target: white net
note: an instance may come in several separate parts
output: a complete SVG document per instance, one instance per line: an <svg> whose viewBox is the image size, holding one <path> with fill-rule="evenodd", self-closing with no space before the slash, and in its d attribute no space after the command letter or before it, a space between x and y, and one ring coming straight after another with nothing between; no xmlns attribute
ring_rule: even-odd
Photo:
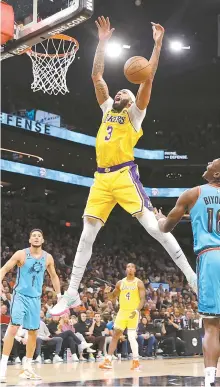
<svg viewBox="0 0 220 387"><path fill-rule="evenodd" d="M74 61L76 52L78 49L78 42L73 39L62 39L60 35L60 38L56 37L52 37L48 40L44 41L39 44L32 47L32 49L27 51L28 56L32 59L33 81L30 88L35 92L38 91L42 91L51 95L56 95L60 93L64 95L69 92L66 82L66 77L69 66Z"/></svg>

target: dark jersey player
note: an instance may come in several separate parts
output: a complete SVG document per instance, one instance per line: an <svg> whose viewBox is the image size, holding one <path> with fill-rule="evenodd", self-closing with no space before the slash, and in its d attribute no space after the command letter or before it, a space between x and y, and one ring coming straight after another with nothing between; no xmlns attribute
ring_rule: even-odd
<svg viewBox="0 0 220 387"><path fill-rule="evenodd" d="M159 211L157 215L160 230L165 233L170 232L180 220L187 209L190 212L194 242L194 250L197 255L198 303L198 308L199 312L203 317L205 332L205 336L203 342L203 348L205 367L205 387L214 386L218 360L220 355L220 341L219 337L220 321L220 159L215 159L213 162L209 163L202 177L209 183L199 187L195 187L183 193L178 200L173 210L168 214L167 218Z"/></svg>

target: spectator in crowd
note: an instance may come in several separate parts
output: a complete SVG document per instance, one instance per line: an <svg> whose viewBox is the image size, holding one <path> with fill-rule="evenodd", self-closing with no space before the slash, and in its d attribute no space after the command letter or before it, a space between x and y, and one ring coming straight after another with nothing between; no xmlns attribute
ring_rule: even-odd
<svg viewBox="0 0 220 387"><path fill-rule="evenodd" d="M106 323L102 322L100 313L95 313L95 318L94 316L93 322L89 329L89 332L88 341L93 343L94 344L94 348L97 347L98 349L96 360L102 360L102 356L104 347L105 339L105 335L108 334L108 330L106 327Z"/></svg>
<svg viewBox="0 0 220 387"><path fill-rule="evenodd" d="M192 327L192 319L193 317L192 310L187 310L186 309L185 314L181 319L181 327L184 329L191 329Z"/></svg>
<svg viewBox="0 0 220 387"><path fill-rule="evenodd" d="M161 348L167 353L173 356L180 355L184 355L185 353L185 342L183 341L178 337L177 336L177 332L179 331L179 327L174 321L174 315L172 314L169 316L167 315L162 325L162 332L163 336Z"/></svg>
<svg viewBox="0 0 220 387"><path fill-rule="evenodd" d="M80 343L78 346L79 357L79 361L86 361L86 360L83 356L83 352L86 347L87 353L92 353L96 352L96 351L90 348L93 344L91 343L87 343L84 337L81 333L77 332L76 331L74 325L76 325L77 321L77 320L76 316L73 315L70 319L68 315L66 315L62 317L59 323L59 328L61 331L62 332L71 331L79 338L80 342Z"/></svg>
<svg viewBox="0 0 220 387"><path fill-rule="evenodd" d="M150 316L146 316L148 317L142 317L141 321L138 326L138 332L137 330L138 335L137 339L139 346L139 355L143 357L147 356L148 357L152 357L153 353L153 352L156 348L157 344L157 341L152 331L153 324L151 327L149 323L151 320ZM144 349L145 344L147 346L147 350L145 355L143 348Z"/></svg>
<svg viewBox="0 0 220 387"><path fill-rule="evenodd" d="M55 345L55 354L53 358L53 363L63 362L63 360L59 355L62 346L63 340L63 338L59 337L51 337L51 335L48 328L43 320L44 316L44 312L42 310L40 313L41 320L40 321L40 327L37 334L37 338L35 355L36 357L35 362L40 363L41 363L42 359L41 358L41 348L42 344L45 344L50 347L54 347Z"/></svg>
<svg viewBox="0 0 220 387"><path fill-rule="evenodd" d="M51 336L54 337L61 337L63 340L63 344L62 346L63 350L70 348L70 349L72 356L72 362L79 361L79 360L76 354L77 345L81 344L81 342L75 334L71 331L70 330L63 332L62 333L58 326L60 318L58 317L53 316L50 323L48 324L48 328Z"/></svg>
<svg viewBox="0 0 220 387"><path fill-rule="evenodd" d="M1 321L0 320L1 324L9 324L10 320L10 316L8 314L8 309L6 305L2 305L1 308L1 313L0 317Z"/></svg>

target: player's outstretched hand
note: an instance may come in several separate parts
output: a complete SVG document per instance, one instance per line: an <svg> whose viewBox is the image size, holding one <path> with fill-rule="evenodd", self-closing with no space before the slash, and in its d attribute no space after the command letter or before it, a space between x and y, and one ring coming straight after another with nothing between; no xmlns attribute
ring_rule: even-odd
<svg viewBox="0 0 220 387"><path fill-rule="evenodd" d="M163 27L159 24L157 24L153 22L151 22L153 31L153 38L156 44L162 44L162 42L165 31L164 27Z"/></svg>
<svg viewBox="0 0 220 387"><path fill-rule="evenodd" d="M154 213L156 217L157 220L162 219L166 219L166 216L162 213L161 209L157 210L157 208L154 208Z"/></svg>
<svg viewBox="0 0 220 387"><path fill-rule="evenodd" d="M111 29L109 18L105 18L102 16L100 17L98 17L98 21L95 21L95 23L98 29L98 34L100 42L101 41L108 40L111 38L112 34L113 33L115 29L113 28Z"/></svg>

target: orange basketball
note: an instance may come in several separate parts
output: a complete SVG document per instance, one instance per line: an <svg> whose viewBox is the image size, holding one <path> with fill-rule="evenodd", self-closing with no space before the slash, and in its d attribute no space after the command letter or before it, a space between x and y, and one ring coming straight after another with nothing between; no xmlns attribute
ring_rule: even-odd
<svg viewBox="0 0 220 387"><path fill-rule="evenodd" d="M149 62L146 58L139 56L134 56L127 60L124 66L124 74L128 81L135 84L140 84L146 81L149 76L151 71L151 67Z"/></svg>

